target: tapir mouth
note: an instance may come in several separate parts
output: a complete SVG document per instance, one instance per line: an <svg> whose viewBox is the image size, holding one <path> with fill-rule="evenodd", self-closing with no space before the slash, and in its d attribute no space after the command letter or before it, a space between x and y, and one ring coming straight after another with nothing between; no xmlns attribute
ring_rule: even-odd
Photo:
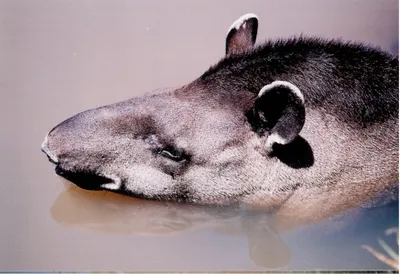
<svg viewBox="0 0 400 274"><path fill-rule="evenodd" d="M94 172L86 171L71 171L64 169L63 169L60 164L56 165L55 170L56 174L60 176L73 183L79 187L83 189L90 190L101 190L103 185L114 182L112 181L114 180L95 174Z"/></svg>

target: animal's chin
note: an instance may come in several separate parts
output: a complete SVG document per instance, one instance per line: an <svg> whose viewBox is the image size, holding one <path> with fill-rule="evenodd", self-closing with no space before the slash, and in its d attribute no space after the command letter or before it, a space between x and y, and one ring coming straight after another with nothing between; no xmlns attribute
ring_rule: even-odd
<svg viewBox="0 0 400 274"><path fill-rule="evenodd" d="M56 174L60 176L73 183L79 187L83 189L90 190L101 190L103 185L114 182L112 181L114 180L95 174L94 172L86 171L71 171L63 169L60 165L57 165L55 169Z"/></svg>

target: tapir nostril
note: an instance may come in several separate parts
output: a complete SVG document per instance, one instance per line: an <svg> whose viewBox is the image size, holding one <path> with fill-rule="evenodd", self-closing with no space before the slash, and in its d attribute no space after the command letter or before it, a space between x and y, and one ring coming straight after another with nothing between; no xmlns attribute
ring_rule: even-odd
<svg viewBox="0 0 400 274"><path fill-rule="evenodd" d="M49 160L49 161L55 164L58 164L59 162L57 157L51 153L48 147L48 135L50 134L47 134L43 143L42 142L41 151L44 152Z"/></svg>

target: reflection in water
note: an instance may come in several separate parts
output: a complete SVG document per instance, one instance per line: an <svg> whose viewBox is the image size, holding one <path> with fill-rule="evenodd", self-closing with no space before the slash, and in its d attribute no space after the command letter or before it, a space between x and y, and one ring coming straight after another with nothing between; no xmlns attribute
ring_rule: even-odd
<svg viewBox="0 0 400 274"><path fill-rule="evenodd" d="M355 224L366 225L360 232L372 226L369 222L381 218L374 215L374 211L365 211L367 215L363 217L358 212L365 206L377 208L378 205L386 205L394 198L398 197L398 187L394 184L394 188L389 188L382 192L378 199L370 200L372 190L363 186L364 192L357 188L358 194L354 190L348 189L347 195L338 196L336 192L325 192L324 196L310 192L307 200L288 207L283 206L273 213L267 213L260 210L246 210L236 207L216 207L152 201L132 198L108 192L93 192L83 190L73 185L66 189L56 200L51 210L52 216L58 223L75 228L114 234L153 236L168 235L187 232L191 230L206 229L221 235L233 235L247 238L248 254L252 262L258 266L268 268L280 268L290 266L295 254L299 255L299 250L307 249L306 253L313 254L313 241L327 241L321 245L330 246L339 250L340 244L335 248L336 241L330 242L330 238L323 235L328 228L346 241L356 241L351 231L343 232L346 226L354 224L350 230L357 229ZM311 232L316 238L307 244L303 243L299 245L287 242L289 233L300 240L304 235L307 239L307 230ZM389 207L381 212L391 212ZM360 245L355 248L357 253L360 249ZM352 245L343 244L348 248ZM294 234L287 231L296 231ZM368 196L364 191L369 191ZM305 227L305 230L298 227ZM371 228L372 230L381 228ZM297 209L292 208L296 205ZM281 237L285 239L284 243Z"/></svg>
<svg viewBox="0 0 400 274"><path fill-rule="evenodd" d="M270 226L271 215L261 212L252 212L230 207L211 207L141 200L106 192L92 192L81 190L73 185L60 194L52 207L51 212L54 219L63 225L109 233L122 234L162 235L186 231L191 229L208 228L218 233L225 234L243 236L247 238L250 258L256 265L269 268L279 268L287 266L290 262L290 252L288 248L278 235Z"/></svg>

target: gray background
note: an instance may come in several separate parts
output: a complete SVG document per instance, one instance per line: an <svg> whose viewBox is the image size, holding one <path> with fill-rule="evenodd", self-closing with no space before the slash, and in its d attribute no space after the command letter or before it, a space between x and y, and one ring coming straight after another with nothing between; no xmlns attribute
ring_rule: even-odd
<svg viewBox="0 0 400 274"><path fill-rule="evenodd" d="M252 12L258 14L260 22L258 42L270 38L296 35L301 33L370 43L388 51L397 52L398 40L398 4L396 0L347 0L207 1L203 0L135 1L97 1L41 0L10 1L0 0L0 105L1 109L0 160L0 215L3 219L0 228L0 269L5 270L241 270L260 269L273 265L255 263L254 250L249 246L259 234L250 230L246 232L253 240L243 237L243 233L207 228L192 229L202 225L188 220L169 229L184 231L172 234L161 231L144 235L138 234L152 229L154 225L148 223L148 216L154 214L151 208L136 212L136 204L118 197L99 198L99 194L91 194L77 190L66 191L68 184L56 176L46 158L39 150L45 134L56 124L80 111L126 99L160 87L181 85L193 80L223 56L226 31L233 21L244 13ZM361 243L376 241L370 234L355 233L355 228L349 230L346 240L334 240L323 233L314 240L318 227L282 236L285 244L269 239L265 245L277 254L281 244L289 247L291 259L284 258L276 265L291 268L337 268L386 267L358 248ZM372 213L368 216L382 217L381 213ZM398 213L394 208L384 212Z"/></svg>

